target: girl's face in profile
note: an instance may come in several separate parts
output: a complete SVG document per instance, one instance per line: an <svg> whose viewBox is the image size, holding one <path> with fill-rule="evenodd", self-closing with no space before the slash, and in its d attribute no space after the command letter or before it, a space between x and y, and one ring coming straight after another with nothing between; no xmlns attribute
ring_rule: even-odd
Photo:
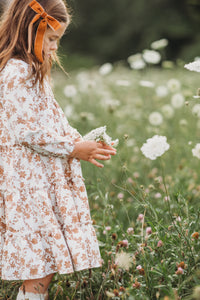
<svg viewBox="0 0 200 300"><path fill-rule="evenodd" d="M67 26L66 23L61 22L61 27L55 31L50 28L47 29L44 36L43 48L43 52L44 56L50 58L52 54L52 53L56 51L58 47L58 43L61 38L63 35L65 31Z"/></svg>

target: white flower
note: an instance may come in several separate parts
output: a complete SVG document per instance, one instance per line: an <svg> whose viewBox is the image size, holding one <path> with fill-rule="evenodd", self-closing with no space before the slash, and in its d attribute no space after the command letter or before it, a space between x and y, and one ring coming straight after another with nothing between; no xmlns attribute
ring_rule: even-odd
<svg viewBox="0 0 200 300"><path fill-rule="evenodd" d="M180 126L184 126L188 125L188 123L186 119L181 119L179 122Z"/></svg>
<svg viewBox="0 0 200 300"><path fill-rule="evenodd" d="M102 65L99 69L99 73L104 76L105 75L109 74L109 72L110 74L113 68L113 67L111 63L106 63Z"/></svg>
<svg viewBox="0 0 200 300"><path fill-rule="evenodd" d="M116 254L115 263L118 267L123 269L125 270L129 270L132 265L133 261L133 260L130 254L123 252Z"/></svg>
<svg viewBox="0 0 200 300"><path fill-rule="evenodd" d="M174 115L174 110L171 105L166 104L166 106L165 104L162 108L161 106L161 110L164 116L168 119L172 118Z"/></svg>
<svg viewBox="0 0 200 300"><path fill-rule="evenodd" d="M198 117L199 119L200 117L200 104L195 104L192 109L192 113Z"/></svg>
<svg viewBox="0 0 200 300"><path fill-rule="evenodd" d="M120 79L116 81L116 85L120 86L127 87L131 85L130 81L126 80L120 80Z"/></svg>
<svg viewBox="0 0 200 300"><path fill-rule="evenodd" d="M168 40L166 39L162 39L155 41L151 43L151 48L155 50L157 50L165 48L168 44Z"/></svg>
<svg viewBox="0 0 200 300"><path fill-rule="evenodd" d="M112 292L107 291L105 292L107 297L110 298L116 297L114 296L116 295Z"/></svg>
<svg viewBox="0 0 200 300"><path fill-rule="evenodd" d="M200 143L195 144L197 145L192 149L193 156L198 158L199 160L200 158Z"/></svg>
<svg viewBox="0 0 200 300"><path fill-rule="evenodd" d="M174 78L170 79L167 83L167 86L170 91L171 92L173 93L179 91L181 87L181 85L180 81Z"/></svg>
<svg viewBox="0 0 200 300"><path fill-rule="evenodd" d="M199 59L195 61L188 64L184 64L186 65L184 67L189 70L192 71L200 72L200 60Z"/></svg>
<svg viewBox="0 0 200 300"><path fill-rule="evenodd" d="M151 138L147 139L146 144L145 142L141 148L141 150L145 157L150 158L148 159L154 160L158 157L164 154L170 147L170 146L167 142L167 138L164 136L160 136L156 135Z"/></svg>
<svg viewBox="0 0 200 300"><path fill-rule="evenodd" d="M66 97L71 98L75 97L77 95L77 91L75 86L73 85L66 85L64 89L64 93Z"/></svg>
<svg viewBox="0 0 200 300"><path fill-rule="evenodd" d="M158 86L156 89L156 94L159 98L163 98L167 96L168 94L168 88L165 86Z"/></svg>
<svg viewBox="0 0 200 300"><path fill-rule="evenodd" d="M179 108L183 106L185 102L185 99L183 95L179 93L177 93L173 95L171 99L171 103L174 108Z"/></svg>
<svg viewBox="0 0 200 300"><path fill-rule="evenodd" d="M106 144L110 146L115 147L118 145L119 140L117 139L113 141L112 141L111 137L107 135L106 130L106 126L105 126L94 129L83 137L84 140L90 140L100 142L100 141L105 143Z"/></svg>
<svg viewBox="0 0 200 300"><path fill-rule="evenodd" d="M161 125L163 121L163 116L158 112L152 112L149 116L149 121L151 125L158 126L156 125Z"/></svg>
<svg viewBox="0 0 200 300"><path fill-rule="evenodd" d="M153 82L145 80L142 80L139 82L140 86L152 88L156 85L153 83Z"/></svg>
<svg viewBox="0 0 200 300"><path fill-rule="evenodd" d="M67 118L72 116L74 113L74 109L72 105L67 105L64 110L64 112Z"/></svg>
<svg viewBox="0 0 200 300"><path fill-rule="evenodd" d="M160 62L161 58L161 56L159 52L152 50L144 50L143 53L143 58L147 63L156 64Z"/></svg>
<svg viewBox="0 0 200 300"><path fill-rule="evenodd" d="M129 56L127 60L129 64L132 69L139 70L145 68L146 65L143 59L142 60L142 55L139 53Z"/></svg>

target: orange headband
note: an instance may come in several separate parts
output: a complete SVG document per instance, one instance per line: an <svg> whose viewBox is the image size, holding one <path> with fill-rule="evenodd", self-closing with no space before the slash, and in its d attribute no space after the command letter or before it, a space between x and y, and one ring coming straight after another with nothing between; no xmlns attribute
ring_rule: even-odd
<svg viewBox="0 0 200 300"><path fill-rule="evenodd" d="M61 24L54 18L46 13L42 6L35 0L33 0L29 5L29 7L37 13L32 20L29 25L28 30L28 53L31 53L32 30L33 25L39 18L43 18L42 19L39 24L36 34L34 47L34 51L37 58L41 63L43 62L43 58L42 54L43 46L44 35L46 31L48 25L55 31L61 27Z"/></svg>

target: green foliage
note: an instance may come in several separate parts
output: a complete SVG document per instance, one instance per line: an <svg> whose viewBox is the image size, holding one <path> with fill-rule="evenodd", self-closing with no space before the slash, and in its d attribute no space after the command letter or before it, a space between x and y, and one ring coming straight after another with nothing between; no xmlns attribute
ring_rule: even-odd
<svg viewBox="0 0 200 300"><path fill-rule="evenodd" d="M126 0L122 1L116 0L103 0L95 2L90 0L81 1L73 0L67 1L73 10L73 22L63 43L69 51L75 52L95 57L101 61L114 61L124 59L133 53L139 52L147 47L155 40L162 38L167 38L170 42L167 55L172 59L179 57L189 60L198 55L200 47L199 36L200 5L198 1L186 0L151 0L147 1L143 0L138 1Z"/></svg>

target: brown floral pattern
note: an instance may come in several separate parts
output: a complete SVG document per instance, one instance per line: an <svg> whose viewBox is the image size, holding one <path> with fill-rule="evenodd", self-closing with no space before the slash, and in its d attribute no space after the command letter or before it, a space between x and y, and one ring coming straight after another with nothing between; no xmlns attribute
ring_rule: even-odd
<svg viewBox="0 0 200 300"><path fill-rule="evenodd" d="M45 92L40 91L38 84L33 89L31 78L22 83L22 79L26 78L29 72L29 65L21 60L10 59L5 68L0 74L0 274L1 278L7 280L32 279L44 277L49 274L57 272L64 274L76 271L101 266L101 259L96 234L92 224L87 195L81 170L80 162L76 159L69 159L69 155L73 151L75 139L82 138L77 131L70 126L62 110L54 98L49 84L45 81Z"/></svg>

